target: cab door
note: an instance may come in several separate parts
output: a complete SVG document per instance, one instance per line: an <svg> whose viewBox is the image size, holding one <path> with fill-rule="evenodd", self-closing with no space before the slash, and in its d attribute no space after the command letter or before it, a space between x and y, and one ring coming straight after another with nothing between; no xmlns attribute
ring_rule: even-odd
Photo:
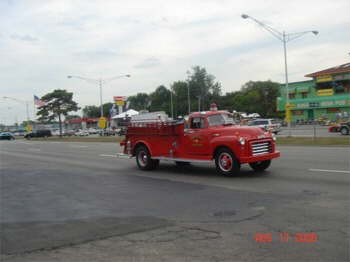
<svg viewBox="0 0 350 262"><path fill-rule="evenodd" d="M194 117L190 119L189 128L185 129L184 134L185 150L188 155L196 156L202 156L207 155L210 153L209 142L209 138L207 124L206 119L203 117Z"/></svg>

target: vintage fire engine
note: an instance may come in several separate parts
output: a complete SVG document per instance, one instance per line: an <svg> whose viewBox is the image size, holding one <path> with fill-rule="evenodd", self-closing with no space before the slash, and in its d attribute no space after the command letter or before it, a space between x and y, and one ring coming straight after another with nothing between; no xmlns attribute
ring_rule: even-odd
<svg viewBox="0 0 350 262"><path fill-rule="evenodd" d="M124 146L124 152L121 156L135 157L138 167L142 170L154 170L159 164L160 160L174 161L179 166L187 165L192 162L210 162L215 161L217 171L224 175L232 175L239 172L241 164L248 163L255 171L262 171L269 167L272 159L280 156L280 152L276 151L275 140L275 136L269 132L266 132L257 127L252 127L235 125L231 113L217 110L216 105L212 103L210 111L202 112L195 112L189 115L188 121L172 121L161 119L130 121L127 128L125 139L121 142L121 146Z"/></svg>

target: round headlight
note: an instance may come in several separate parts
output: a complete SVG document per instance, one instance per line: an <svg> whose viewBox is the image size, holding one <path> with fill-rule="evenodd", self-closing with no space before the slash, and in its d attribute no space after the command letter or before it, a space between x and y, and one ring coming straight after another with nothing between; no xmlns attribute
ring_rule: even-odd
<svg viewBox="0 0 350 262"><path fill-rule="evenodd" d="M242 136L239 140L239 142L241 145L245 145L245 140Z"/></svg>

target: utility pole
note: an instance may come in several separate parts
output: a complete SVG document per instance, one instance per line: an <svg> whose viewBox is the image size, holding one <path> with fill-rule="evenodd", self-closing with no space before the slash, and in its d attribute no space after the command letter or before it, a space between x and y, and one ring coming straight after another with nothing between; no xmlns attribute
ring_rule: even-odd
<svg viewBox="0 0 350 262"><path fill-rule="evenodd" d="M100 117L103 117L104 112L103 111L103 95L102 90L103 84L109 83L110 82L116 79L124 77L131 77L130 73L125 75L121 75L117 76L107 79L101 79L103 78L96 79L92 79L79 76L69 75L68 74L67 78L76 78L81 79L93 84L98 84L100 93Z"/></svg>
<svg viewBox="0 0 350 262"><path fill-rule="evenodd" d="M188 99L188 114L189 116L191 111L190 100L190 88L188 84L188 90L187 88L188 94L187 93Z"/></svg>
<svg viewBox="0 0 350 262"><path fill-rule="evenodd" d="M286 118L288 125L288 132L290 137L291 135L291 123L290 119L289 90L288 76L287 57L287 47L286 43L302 36L309 33L313 33L315 35L319 34L317 33L319 32L314 30L310 31L305 31L296 33L292 33L286 34L285 31L281 32L248 15L247 14L243 14L240 16L244 19L250 19L252 20L260 26L262 27L283 43L284 52L284 56L285 78L286 100L285 110L286 114Z"/></svg>
<svg viewBox="0 0 350 262"><path fill-rule="evenodd" d="M200 106L201 100L199 95L198 97L198 112L202 111L201 110L201 104Z"/></svg>
<svg viewBox="0 0 350 262"><path fill-rule="evenodd" d="M173 120L174 118L173 103L173 98L172 89L170 89L170 98L171 102L170 100L171 104L171 114Z"/></svg>

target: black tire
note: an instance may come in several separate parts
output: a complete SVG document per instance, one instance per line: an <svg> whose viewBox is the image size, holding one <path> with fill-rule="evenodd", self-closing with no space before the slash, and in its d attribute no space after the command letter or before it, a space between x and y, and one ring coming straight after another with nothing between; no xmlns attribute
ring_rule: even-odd
<svg viewBox="0 0 350 262"><path fill-rule="evenodd" d="M349 135L349 129L345 127L343 127L340 129L340 133L343 135Z"/></svg>
<svg viewBox="0 0 350 262"><path fill-rule="evenodd" d="M232 176L238 174L240 169L240 164L238 160L230 149L226 148L221 148L216 152L215 159L216 169L219 174L226 176Z"/></svg>
<svg viewBox="0 0 350 262"><path fill-rule="evenodd" d="M151 154L150 154L148 149L144 146L138 146L135 151L136 160L137 166L138 164L139 169L146 171L154 170L154 169L158 167L159 163L159 160L155 160L151 158Z"/></svg>
<svg viewBox="0 0 350 262"><path fill-rule="evenodd" d="M190 162L179 161L175 161L176 166L181 168L188 167L191 165Z"/></svg>
<svg viewBox="0 0 350 262"><path fill-rule="evenodd" d="M250 167L254 170L260 172L264 171L266 169L270 166L271 162L271 160L264 160L266 161L261 161L249 163Z"/></svg>

